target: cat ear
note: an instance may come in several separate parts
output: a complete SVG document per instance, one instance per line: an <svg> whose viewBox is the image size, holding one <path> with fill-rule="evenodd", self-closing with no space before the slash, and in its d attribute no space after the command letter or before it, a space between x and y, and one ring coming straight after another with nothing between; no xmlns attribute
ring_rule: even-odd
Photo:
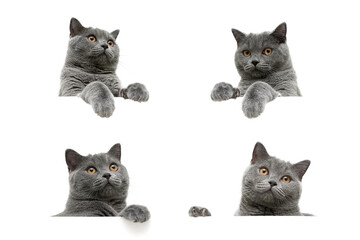
<svg viewBox="0 0 360 240"><path fill-rule="evenodd" d="M70 25L70 36L73 37L77 35L83 31L85 29L81 24L76 18L71 18Z"/></svg>
<svg viewBox="0 0 360 240"><path fill-rule="evenodd" d="M75 170L80 163L86 158L82 156L75 151L71 149L67 149L65 152L66 163L67 163L68 168L69 172Z"/></svg>
<svg viewBox="0 0 360 240"><path fill-rule="evenodd" d="M284 23L281 23L270 35L274 37L278 40L279 40L280 43L284 43L286 42L286 38L287 28L285 21Z"/></svg>
<svg viewBox="0 0 360 240"><path fill-rule="evenodd" d="M232 29L232 32L238 44L238 46L240 42L244 39L246 35L238 30L234 29Z"/></svg>
<svg viewBox="0 0 360 240"><path fill-rule="evenodd" d="M109 155L113 157L119 161L121 161L121 145L118 143L114 145L108 152Z"/></svg>
<svg viewBox="0 0 360 240"><path fill-rule="evenodd" d="M120 30L119 31L118 29L110 33L115 39L115 41L118 35Z"/></svg>
<svg viewBox="0 0 360 240"><path fill-rule="evenodd" d="M301 182L303 176L306 172L308 168L309 167L311 162L309 160L305 160L300 162L299 162L293 165L292 168L298 176Z"/></svg>
<svg viewBox="0 0 360 240"><path fill-rule="evenodd" d="M252 157L251 164L253 164L259 161L267 160L270 157L265 148L264 145L259 142L257 142L254 148Z"/></svg>

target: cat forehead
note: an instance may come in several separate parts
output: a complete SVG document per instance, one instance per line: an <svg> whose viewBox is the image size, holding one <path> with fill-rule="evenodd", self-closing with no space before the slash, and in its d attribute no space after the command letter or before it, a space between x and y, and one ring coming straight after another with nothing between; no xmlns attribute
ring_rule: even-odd
<svg viewBox="0 0 360 240"><path fill-rule="evenodd" d="M265 167L272 171L272 172L276 171L275 172L283 173L291 170L292 166L293 165L289 162L284 161L273 157L270 157L268 160L261 162L256 165L259 167Z"/></svg>
<svg viewBox="0 0 360 240"><path fill-rule="evenodd" d="M105 165L110 164L115 162L115 159L114 159L107 154L101 153L97 154L87 156L87 160L85 162L86 165L92 164L95 165Z"/></svg>
<svg viewBox="0 0 360 240"><path fill-rule="evenodd" d="M92 28L90 27L89 29L88 27L84 33L84 35L89 36L89 35L93 35L97 38L112 39L113 39L113 38L110 33L104 30L96 28Z"/></svg>
<svg viewBox="0 0 360 240"><path fill-rule="evenodd" d="M247 35L246 36L245 40L242 42L241 46L242 48L255 49L259 49L264 50L261 48L268 47L274 47L274 46L276 43L275 39L272 36L271 37L269 32L263 32L265 33L255 34L251 33Z"/></svg>

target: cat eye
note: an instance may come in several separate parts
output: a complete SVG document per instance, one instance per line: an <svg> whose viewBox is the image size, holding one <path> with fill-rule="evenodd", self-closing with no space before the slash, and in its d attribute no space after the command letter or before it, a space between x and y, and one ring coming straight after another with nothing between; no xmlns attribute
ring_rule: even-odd
<svg viewBox="0 0 360 240"><path fill-rule="evenodd" d="M288 183L292 180L291 179L289 176L283 176L281 179L283 182Z"/></svg>
<svg viewBox="0 0 360 240"><path fill-rule="evenodd" d="M118 166L116 164L112 164L111 166L110 164L110 170L113 171L117 171L118 170Z"/></svg>
<svg viewBox="0 0 360 240"><path fill-rule="evenodd" d="M272 49L271 48L268 48L264 49L263 53L268 56L269 55L272 53Z"/></svg>
<svg viewBox="0 0 360 240"><path fill-rule="evenodd" d="M251 52L248 50L244 50L243 53L243 55L247 57L251 55Z"/></svg>
<svg viewBox="0 0 360 240"><path fill-rule="evenodd" d="M87 171L89 174L93 174L96 173L96 169L93 167L89 167Z"/></svg>
<svg viewBox="0 0 360 240"><path fill-rule="evenodd" d="M95 42L96 40L95 36L91 35L88 37L88 40L91 42Z"/></svg>
<svg viewBox="0 0 360 240"><path fill-rule="evenodd" d="M269 174L269 171L265 168L261 168L259 171L261 174L265 176Z"/></svg>
<svg viewBox="0 0 360 240"><path fill-rule="evenodd" d="M108 40L107 43L110 47L113 47L114 46L114 42L112 40Z"/></svg>

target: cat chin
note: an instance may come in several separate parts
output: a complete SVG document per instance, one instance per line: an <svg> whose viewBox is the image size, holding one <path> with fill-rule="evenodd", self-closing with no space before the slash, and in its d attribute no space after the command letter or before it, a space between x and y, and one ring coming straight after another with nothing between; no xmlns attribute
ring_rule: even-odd
<svg viewBox="0 0 360 240"><path fill-rule="evenodd" d="M248 72L253 78L260 78L265 76L266 75L265 72L261 71L263 70L258 69L254 69Z"/></svg>
<svg viewBox="0 0 360 240"><path fill-rule="evenodd" d="M107 184L106 184L104 188L101 191L100 189L99 195L100 197L105 198L112 196L116 193L115 192L114 186L113 186L109 183Z"/></svg>

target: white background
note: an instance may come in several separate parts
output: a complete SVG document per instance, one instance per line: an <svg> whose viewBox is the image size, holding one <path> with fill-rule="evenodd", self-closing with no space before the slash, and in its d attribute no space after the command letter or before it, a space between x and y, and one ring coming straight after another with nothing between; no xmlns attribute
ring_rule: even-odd
<svg viewBox="0 0 360 240"><path fill-rule="evenodd" d="M6 239L34 238L59 239L111 238L120 239L173 239L218 238L239 239L247 237L276 239L281 238L302 239L306 237L349 237L354 234L359 212L359 126L359 102L358 98L359 78L359 17L356 1L201 1L33 1L2 2L0 7L1 115L1 202L2 234L6 234ZM92 26L111 31L119 29L120 62L117 72L124 86L134 82L145 83L150 93L150 102L140 103L116 98L116 110L111 118L103 119L95 115L91 107L77 97L57 98L60 81L59 76L66 57L70 17L76 17L85 27ZM246 119L241 110L241 98L219 103L211 102L210 93L215 84L222 81L237 85L240 79L235 68L233 58L237 46L230 29L236 28L245 33L271 31L286 20L288 28L288 43L303 98L280 98L268 104L263 114L257 119ZM129 171L131 181L128 202L146 205L152 213L152 219L146 224L131 224L120 218L50 218L64 209L68 191L68 174L64 156L65 148L71 148L84 155L107 151L118 141L122 146L122 161ZM242 175L250 161L253 148L257 141L263 142L270 154L293 163L306 159L313 161L303 179L303 193L300 203L301 211L317 215L313 218L285 217L232 217L240 201ZM192 219L186 215L191 205L205 206L212 212L213 217Z"/></svg>

